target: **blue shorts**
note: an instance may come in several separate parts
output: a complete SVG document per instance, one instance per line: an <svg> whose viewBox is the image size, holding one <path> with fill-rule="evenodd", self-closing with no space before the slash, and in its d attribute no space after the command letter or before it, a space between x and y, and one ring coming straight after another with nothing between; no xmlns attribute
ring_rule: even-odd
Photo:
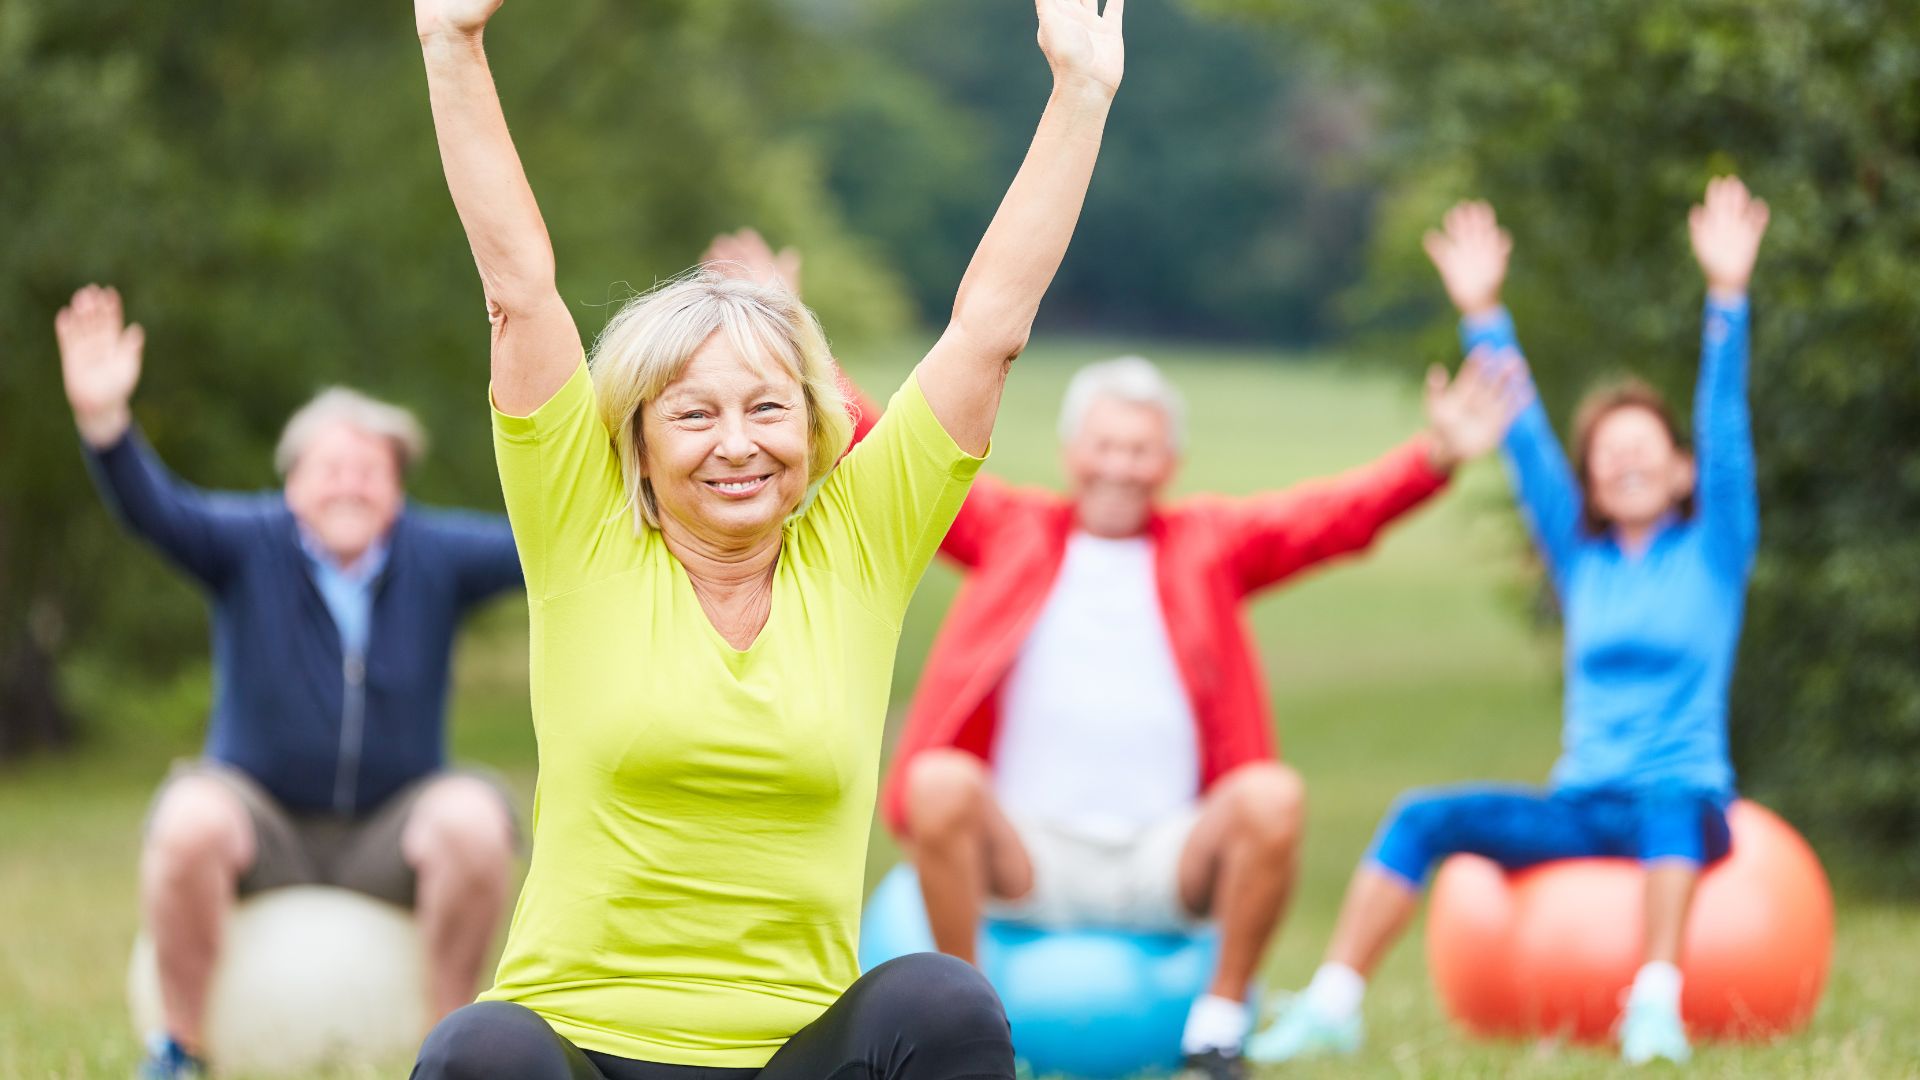
<svg viewBox="0 0 1920 1080"><path fill-rule="evenodd" d="M1455 853L1477 853L1513 870L1559 859L1587 857L1626 857L1649 863L1671 861L1706 866L1725 856L1732 846L1726 815L1728 796L1690 789L1546 791L1520 787L1467 785L1411 792L1399 800L1379 830L1367 857L1371 863L1419 889L1434 864Z"/></svg>

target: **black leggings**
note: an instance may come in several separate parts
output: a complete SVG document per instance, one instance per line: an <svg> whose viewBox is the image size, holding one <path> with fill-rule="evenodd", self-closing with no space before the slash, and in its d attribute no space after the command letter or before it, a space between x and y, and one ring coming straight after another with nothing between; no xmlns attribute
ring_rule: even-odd
<svg viewBox="0 0 1920 1080"><path fill-rule="evenodd" d="M995 991L976 969L949 956L922 952L892 960L864 975L816 1021L794 1035L762 1069L701 1067L647 1063L579 1049L523 1005L488 1001L461 1008L437 1025L423 1045L411 1077L422 1080L834 1080L1013 1080L1014 1064L1008 1021Z"/></svg>

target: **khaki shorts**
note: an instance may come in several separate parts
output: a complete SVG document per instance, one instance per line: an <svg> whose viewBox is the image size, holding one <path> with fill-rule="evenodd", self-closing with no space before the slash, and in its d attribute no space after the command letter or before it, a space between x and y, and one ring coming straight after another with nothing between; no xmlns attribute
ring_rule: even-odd
<svg viewBox="0 0 1920 1080"><path fill-rule="evenodd" d="M998 919L1052 929L1092 927L1151 932L1191 931L1206 921L1188 912L1179 895L1178 870L1182 853L1200 815L1198 806L1124 839L1094 838L1052 825L1015 819L1013 823L1029 856L1034 871L1034 888L1018 901L997 901L989 905L989 914Z"/></svg>
<svg viewBox="0 0 1920 1080"><path fill-rule="evenodd" d="M461 769L439 771L407 785L365 817L351 818L328 814L292 814L247 774L231 766L202 758L177 761L149 806L147 824L150 828L154 810L173 783L189 777L212 779L230 791L247 811L255 839L255 860L237 883L241 897L284 886L319 884L345 888L410 909L414 904L415 876L402 851L402 838L409 818L421 795L436 782L457 776L481 780L498 794L514 828L516 848L524 836L512 797L498 777L483 770Z"/></svg>

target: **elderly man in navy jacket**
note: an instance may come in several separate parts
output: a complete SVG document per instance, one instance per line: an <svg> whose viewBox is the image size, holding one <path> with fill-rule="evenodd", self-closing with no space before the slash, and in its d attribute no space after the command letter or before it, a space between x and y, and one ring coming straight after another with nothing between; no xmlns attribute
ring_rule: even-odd
<svg viewBox="0 0 1920 1080"><path fill-rule="evenodd" d="M132 424L129 403L140 374L143 331L124 324L119 295L90 285L56 319L66 389L101 495L125 525L203 588L210 603L216 695L203 759L176 768L153 802L141 867L142 906L157 950L167 1031L157 1034L144 1076L193 1076L198 1069L204 1010L224 912L236 896L292 883L339 885L417 909L429 952L431 1004L437 1016L471 1000L506 901L516 833L505 793L480 776L446 771L444 713L453 636L464 612L522 581L518 559L505 517L414 507L403 496L404 473L425 447L412 415L344 389L325 391L290 420L276 455L284 493L209 494L171 475Z"/></svg>

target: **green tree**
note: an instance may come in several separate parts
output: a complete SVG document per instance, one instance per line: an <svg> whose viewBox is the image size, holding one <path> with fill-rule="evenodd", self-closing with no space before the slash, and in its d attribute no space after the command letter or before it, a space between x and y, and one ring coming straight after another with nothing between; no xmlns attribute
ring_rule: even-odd
<svg viewBox="0 0 1920 1080"><path fill-rule="evenodd" d="M1329 164L1362 137L1365 112L1292 72L1287 52L1251 35L1197 18L1178 3L1137 3L1128 9L1128 74L1106 133L1102 157L1071 252L1042 311L1047 325L1104 333L1132 332L1313 341L1327 332L1326 300L1359 276L1358 237L1371 192ZM1033 41L1033 5L1017 0L954 4L917 0L814 1L859 48L842 77L850 86L816 122L828 147L832 188L841 195L852 226L881 245L909 282L924 318L941 321L951 300L952 266L963 265L1021 157L1049 85Z"/></svg>
<svg viewBox="0 0 1920 1080"><path fill-rule="evenodd" d="M1506 0L1467 5L1398 0L1196 0L1217 11L1274 25L1318 48L1352 81L1378 90L1384 134L1377 158L1392 187L1376 232L1373 274L1357 310L1377 318L1423 312L1427 356L1448 348L1438 289L1422 262L1416 237L1449 200L1470 194L1493 200L1517 241L1509 300L1556 417L1596 376L1623 368L1650 378L1683 403L1691 389L1697 350L1699 283L1686 251L1684 212L1712 173L1737 172L1773 205L1774 221L1755 282L1756 340L1753 380L1764 524L1734 702L1733 739L1745 789L1783 809L1832 854L1853 853L1856 867L1910 891L1920 869L1920 589L1920 165L1920 7L1890 0L1598 0L1577 4Z"/></svg>
<svg viewBox="0 0 1920 1080"><path fill-rule="evenodd" d="M270 486L269 449L283 419L320 385L344 381L417 408L441 447L415 485L424 498L497 506L484 405L486 332L478 283L440 174L409 7L370 0L248 8L63 0L0 3L0 284L0 413L7 430L0 458L0 758L74 736L57 692L56 656L137 685L205 651L193 595L116 533L90 488L58 381L50 318L72 289L88 281L116 282L149 332L147 374L134 409L157 446L182 475L209 486ZM554 234L564 289L591 334L625 294L690 265L714 231L753 221L807 247L810 295L830 330L849 337L898 332L908 306L889 269L842 226L818 151L792 131L792 117L831 90L837 45L794 21L779 0L591 0L568 5L510 4L489 40L503 94Z"/></svg>

